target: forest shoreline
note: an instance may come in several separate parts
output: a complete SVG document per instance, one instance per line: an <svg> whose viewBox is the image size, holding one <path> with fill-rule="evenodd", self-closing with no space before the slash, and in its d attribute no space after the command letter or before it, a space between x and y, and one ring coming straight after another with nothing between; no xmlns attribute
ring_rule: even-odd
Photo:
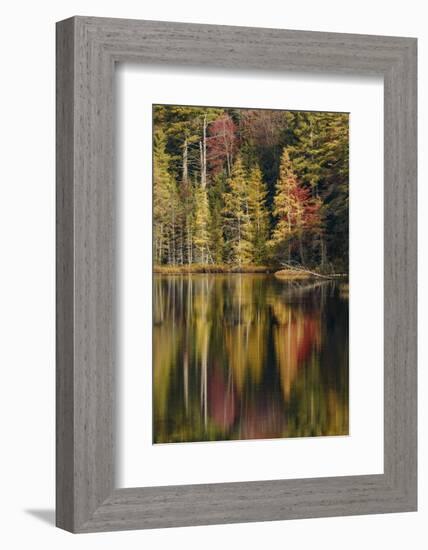
<svg viewBox="0 0 428 550"><path fill-rule="evenodd" d="M232 273L241 274L245 273L252 274L273 274L277 269L273 267L264 265L253 265L249 264L240 266L223 264L186 264L182 265L153 265L153 274L177 275L190 274L234 274Z"/></svg>
<svg viewBox="0 0 428 550"><path fill-rule="evenodd" d="M340 279L346 279L349 275L345 273L336 274L338 273L319 273L303 269L284 269L271 266L247 265L240 266L219 264L208 264L204 265L200 264L173 265L155 265L152 272L157 275L180 275L203 274L271 274L281 280L310 280L323 279L327 280Z"/></svg>
<svg viewBox="0 0 428 550"><path fill-rule="evenodd" d="M347 270L348 256L348 221L349 115L341 113L318 113L164 105L156 105L154 109L153 178L153 259L156 266L165 266L165 273L264 273L283 269L285 260L291 265L310 266L317 272ZM288 279L311 279L311 274L286 273Z"/></svg>

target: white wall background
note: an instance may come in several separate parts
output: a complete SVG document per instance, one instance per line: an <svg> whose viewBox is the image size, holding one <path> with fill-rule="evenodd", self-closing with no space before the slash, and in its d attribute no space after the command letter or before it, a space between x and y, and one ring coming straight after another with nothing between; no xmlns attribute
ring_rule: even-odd
<svg viewBox="0 0 428 550"><path fill-rule="evenodd" d="M0 394L1 487L0 492L0 542L3 548L81 549L140 548L207 549L237 545L244 548L277 547L352 549L385 547L390 550L406 547L413 549L426 548L426 524L428 520L428 489L426 464L428 460L427 429L428 405L423 397L427 390L428 374L420 368L419 391L420 504L419 513L173 529L74 536L53 528L54 486L54 92L54 22L72 15L88 15L345 32L414 36L419 37L419 121L420 151L427 150L428 92L428 29L422 1L328 0L284 1L266 0L258 4L247 1L157 0L142 2L127 0L70 0L66 2L51 0L29 1L15 0L3 5L0 26L1 56L0 115L1 162L0 167L0 278L0 360L2 379ZM424 213L427 207L428 192L424 184L428 176L427 161L419 154L420 212ZM427 318L423 305L427 303L427 286L420 284L420 342L428 329ZM428 278L425 250L420 255L420 281ZM420 216L420 250L427 230L426 216ZM420 365L426 364L428 357L426 348L420 347Z"/></svg>

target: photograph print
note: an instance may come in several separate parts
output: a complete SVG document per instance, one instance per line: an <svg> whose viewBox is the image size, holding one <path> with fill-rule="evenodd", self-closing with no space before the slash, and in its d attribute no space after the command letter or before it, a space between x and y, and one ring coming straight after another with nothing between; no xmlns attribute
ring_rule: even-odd
<svg viewBox="0 0 428 550"><path fill-rule="evenodd" d="M349 113L155 104L153 108L153 438L154 444L349 435L349 337L348 333L349 181Z"/></svg>

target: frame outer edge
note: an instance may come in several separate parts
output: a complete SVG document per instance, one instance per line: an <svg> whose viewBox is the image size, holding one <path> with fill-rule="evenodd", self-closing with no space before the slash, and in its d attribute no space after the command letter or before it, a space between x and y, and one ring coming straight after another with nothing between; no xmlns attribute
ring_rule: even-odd
<svg viewBox="0 0 428 550"><path fill-rule="evenodd" d="M57 23L56 28L56 215L56 526L73 532L75 511L74 486L74 211L73 207L74 197L74 98L75 22L73 18Z"/></svg>
<svg viewBox="0 0 428 550"><path fill-rule="evenodd" d="M402 503L402 511L417 511L417 116L417 69L416 40L408 39L403 49L401 58L385 75L385 195L384 216L385 230L384 252L385 270L384 307L385 409L390 414L385 416L385 474L391 487L396 491Z"/></svg>
<svg viewBox="0 0 428 550"><path fill-rule="evenodd" d="M115 344L114 323L115 270L114 266L115 206L113 166L113 62L83 18L73 18L75 23L74 102L74 275L74 426L74 532L81 532L103 502L112 495L114 487L114 377Z"/></svg>
<svg viewBox="0 0 428 550"><path fill-rule="evenodd" d="M328 55L313 44L314 33L282 31L302 46L305 56L293 53L290 61L272 61L270 65L282 70L293 69L301 62L305 71L312 70L316 59L328 71L337 62L341 73L366 71L385 75L385 121L389 116L389 141L385 148L385 180L391 189L385 195L385 223L396 223L384 231L395 233L385 239L385 251L393 258L385 268L385 277L390 277L391 299L387 313L398 314L397 326L387 334L397 336L394 348L386 358L392 361L385 386L385 404L388 408L385 419L385 474L381 476L358 476L327 480L279 480L269 489L269 482L251 482L235 493L240 484L223 484L188 487L114 489L114 348L114 217L112 84L115 53L122 52L121 59L146 60L141 48L141 35L150 32L157 50L148 56L165 63L174 53L174 36L167 57L163 57L161 49L170 32L179 29L181 47L188 48L193 36L210 43L225 34L233 43L233 27L76 17L58 24L57 55L57 141L57 439L57 526L75 532L83 532L254 521L371 513L413 511L416 505L416 404L408 399L415 399L416 379L415 323L416 213L416 79L415 39L373 36L366 45L362 36L318 33L316 37L327 47ZM272 37L269 53L280 43L284 46L283 36L272 30L253 29L249 33L263 44L264 30ZM241 42L242 51L232 53L234 67L250 55ZM264 497L263 510L258 510L256 501L250 506L255 491ZM224 495L228 495L228 511L218 513ZM371 42L378 48L376 60L369 56ZM123 41L129 39L129 31L134 40L124 54ZM309 488L308 498L300 499L302 487ZM188 65L188 55L183 48L179 56ZM339 42L347 46L347 56L342 55ZM246 510L241 508L243 495L249 503ZM353 50L359 59L354 62L349 55ZM263 45L262 59L270 55ZM246 30L238 27L242 40Z"/></svg>

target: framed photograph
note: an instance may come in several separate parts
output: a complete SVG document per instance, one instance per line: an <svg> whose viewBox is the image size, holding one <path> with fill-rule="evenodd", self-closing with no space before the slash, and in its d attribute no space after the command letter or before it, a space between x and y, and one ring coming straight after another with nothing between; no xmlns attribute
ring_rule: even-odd
<svg viewBox="0 0 428 550"><path fill-rule="evenodd" d="M153 110L153 370L153 443L193 442L349 435L348 370L348 141L349 113L291 111L168 105L154 105ZM298 180L295 165L302 176Z"/></svg>
<svg viewBox="0 0 428 550"><path fill-rule="evenodd" d="M417 509L416 236L416 39L81 17L57 23L57 526L74 533L410 511Z"/></svg>

